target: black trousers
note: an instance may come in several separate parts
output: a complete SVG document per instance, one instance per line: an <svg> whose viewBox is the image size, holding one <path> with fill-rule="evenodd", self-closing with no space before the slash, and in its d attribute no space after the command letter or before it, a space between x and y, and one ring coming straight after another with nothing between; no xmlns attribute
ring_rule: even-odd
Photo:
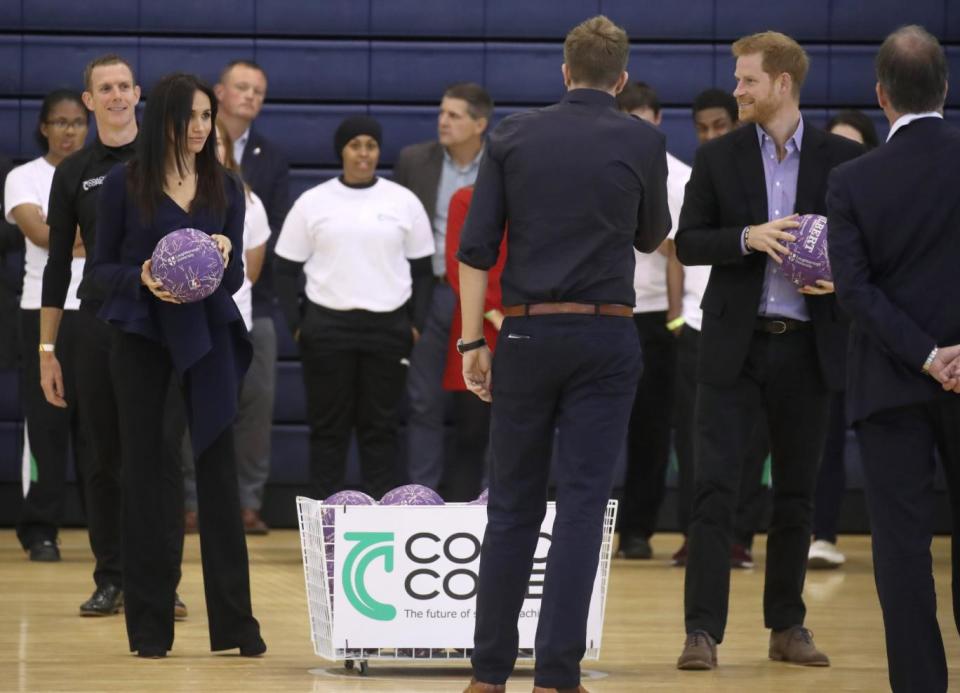
<svg viewBox="0 0 960 693"><path fill-rule="evenodd" d="M164 453L165 406L174 372L168 353L158 342L115 330L111 355L111 373L116 383L123 457L124 510L124 580L126 627L131 651L147 648L171 649L174 637L174 593L180 577L183 529L183 488L179 459ZM228 427L196 460L201 555L211 650L224 650L258 642L259 625L252 615L247 552L240 511L232 427Z"/></svg>
<svg viewBox="0 0 960 693"><path fill-rule="evenodd" d="M96 560L94 579L99 588L108 585L120 586L122 582L122 503L120 435L118 425L118 408L110 372L110 351L115 328L97 318L93 311L81 309L76 313L76 353L78 365L76 376L77 403L81 412L85 434L91 449L91 454L80 458L84 465L80 475L83 481L90 544Z"/></svg>
<svg viewBox="0 0 960 693"><path fill-rule="evenodd" d="M636 390L627 435L627 465L618 524L622 537L637 536L648 538L655 532L659 510L664 498L666 474L669 462L671 423L675 385L676 339L666 327L666 311L636 313L633 318L639 339L644 368Z"/></svg>
<svg viewBox="0 0 960 693"><path fill-rule="evenodd" d="M678 461L678 523L681 533L687 535L694 503L695 483L695 408L697 392L696 372L701 332L686 325L678 338L676 383L675 431L674 444ZM769 453L769 442L766 422L762 414L750 435L744 459L733 527L733 541L750 549L755 532L763 531L763 521L769 502L769 491L762 481L764 464Z"/></svg>
<svg viewBox="0 0 960 693"><path fill-rule="evenodd" d="M952 594L955 625L960 629L960 534L958 506L960 499L960 397L948 395L943 399L930 403L881 411L854 425L864 470L871 523L875 577L884 621L890 685L895 693L920 691L935 693L947 690L947 668L942 638L938 622L930 546L933 531L935 462L933 452L936 447L943 463L952 506Z"/></svg>
<svg viewBox="0 0 960 693"><path fill-rule="evenodd" d="M62 409L48 403L40 386L38 345L39 341L39 310L21 310L19 315L21 352L20 393L31 453L35 463L36 475L22 504L17 524L17 536L25 550L36 542L46 540L56 541L61 523L71 442L74 458L84 458L76 466L82 484L82 474L93 462L87 458L90 454L83 434L77 397L76 377L79 364L77 360L76 327L77 311L64 311L57 340L56 352L62 371L68 408Z"/></svg>
<svg viewBox="0 0 960 693"><path fill-rule="evenodd" d="M455 420L454 443L453 455L447 459L441 487L444 499L449 502L467 502L476 498L482 490L482 482L488 465L489 437L491 410L490 404L483 401L468 391L458 391L452 393Z"/></svg>
<svg viewBox="0 0 960 693"><path fill-rule="evenodd" d="M778 631L804 622L805 606L802 597L811 525L813 497L825 433L830 395L820 374L813 329L809 328L780 335L754 333L744 367L735 383L725 387L700 382L697 403L696 494L689 536L689 551L685 587L685 631L704 630L720 643L726 626L729 595L730 566L729 561L731 531L742 475L744 454L757 417L765 412L772 450L773 510L768 536L763 606L765 626Z"/></svg>
<svg viewBox="0 0 960 693"><path fill-rule="evenodd" d="M362 475L366 492L378 499L397 482L399 408L405 385L412 342L411 324L404 307L386 314L360 310L338 311L307 302L299 341L310 431L310 474L315 497L322 499L343 488L351 432L356 431Z"/></svg>
<svg viewBox="0 0 960 693"><path fill-rule="evenodd" d="M605 509L611 493L615 463L622 447L641 366L638 336L631 321L621 317L558 315L505 319L494 358L491 439L493 450L487 525L483 541L479 571L473 666L477 680L502 685L511 674L518 652L517 620L526 595L546 502L554 433L559 427L556 513L547 560L536 640L535 685L550 688L576 687L580 679L579 663L586 649L586 627L590 597L597 569Z"/></svg>
<svg viewBox="0 0 960 693"><path fill-rule="evenodd" d="M846 439L845 395L841 392L831 395L830 411L822 461L817 483L814 507L813 534L814 538L836 543L840 510L846 487L845 453Z"/></svg>

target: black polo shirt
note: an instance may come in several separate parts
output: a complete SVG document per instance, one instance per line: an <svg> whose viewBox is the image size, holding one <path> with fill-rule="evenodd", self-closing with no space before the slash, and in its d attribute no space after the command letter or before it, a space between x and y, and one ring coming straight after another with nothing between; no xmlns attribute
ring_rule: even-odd
<svg viewBox="0 0 960 693"><path fill-rule="evenodd" d="M55 169L48 206L47 223L49 227L49 257L44 271L42 287L42 307L63 308L70 283L74 241L78 224L85 249L87 261L84 266L84 277L78 289L82 310L98 310L103 297L88 274L95 247L97 207L100 188L107 173L117 164L131 160L135 154L135 141L120 147L108 147L98 139L62 161Z"/></svg>
<svg viewBox="0 0 960 693"><path fill-rule="evenodd" d="M667 167L664 135L654 127L617 110L614 97L595 89L579 89L568 92L559 104L506 117L491 134L480 168L469 214L461 235L458 260L484 271L495 265L505 225L509 225L506 265L501 279L504 305L565 301L635 305L633 246L642 252L653 252L665 238L671 226L666 189Z"/></svg>

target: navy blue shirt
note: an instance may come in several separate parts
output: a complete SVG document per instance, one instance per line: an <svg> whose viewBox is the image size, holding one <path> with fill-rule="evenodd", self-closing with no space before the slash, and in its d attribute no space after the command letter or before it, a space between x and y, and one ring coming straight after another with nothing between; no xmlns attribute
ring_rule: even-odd
<svg viewBox="0 0 960 693"><path fill-rule="evenodd" d="M561 301L634 305L634 247L643 252L653 252L665 238L671 226L666 189L667 167L664 135L649 124L618 111L614 97L597 89L577 89L568 92L559 104L506 117L490 135L457 256L462 263L485 271L495 265L506 223L509 227L507 259L501 282L504 306Z"/></svg>
<svg viewBox="0 0 960 693"><path fill-rule="evenodd" d="M245 200L242 184L234 177L223 171L227 205L224 215L205 209L186 211L165 194L151 221L145 221L127 185L128 165L117 165L104 179L98 202L95 252L88 272L103 293L104 300L99 316L126 332L138 334L161 343L169 353L174 367L183 380L188 400L188 414L195 455L205 450L236 417L240 383L249 364L252 352L245 326L232 296L241 286L244 275L242 246ZM181 228L191 228L228 237L234 247L220 286L207 298L194 303L176 304L159 300L140 282L141 266L151 255L158 241L168 233Z"/></svg>

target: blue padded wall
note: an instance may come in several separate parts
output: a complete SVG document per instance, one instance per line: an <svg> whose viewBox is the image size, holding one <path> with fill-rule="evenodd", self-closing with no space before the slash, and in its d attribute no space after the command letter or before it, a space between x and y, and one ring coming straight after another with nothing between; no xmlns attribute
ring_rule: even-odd
<svg viewBox="0 0 960 693"><path fill-rule="evenodd" d="M548 103L562 96L562 37L576 22L601 12L625 27L633 42L629 66L631 76L657 87L664 107L662 124L671 153L690 163L697 148L689 108L695 95L706 87L734 88L730 41L748 33L770 28L793 35L805 45L811 57L811 70L801 96L806 119L819 127L840 107L865 108L884 137L888 127L875 102L872 60L880 41L891 30L905 23L921 23L945 41L952 75L960 75L960 2L953 0L809 0L789 4L764 0L686 0L678 4L633 0L206 0L85 0L71 3L58 0L0 0L0 152L22 162L39 154L33 136L40 98L54 88L80 89L83 64L98 54L117 51L132 63L149 99L149 88L166 72L189 69L214 82L227 61L239 58L255 59L269 74L268 100L256 127L284 151L292 164L290 199L339 173L331 137L341 118L365 112L379 118L385 131L379 172L387 177L402 147L435 136L437 104L444 88L453 81L470 80L485 84L497 103L493 124L511 113ZM276 316L279 354L273 483L302 483L306 478L305 404L297 351L279 312ZM19 479L19 408L9 374L0 373L0 478ZM960 87L950 91L946 118L960 123Z"/></svg>

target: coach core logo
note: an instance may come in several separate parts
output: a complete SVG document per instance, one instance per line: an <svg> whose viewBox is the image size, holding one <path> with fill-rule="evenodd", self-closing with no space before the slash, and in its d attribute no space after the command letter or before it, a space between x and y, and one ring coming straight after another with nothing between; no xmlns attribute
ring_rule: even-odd
<svg viewBox="0 0 960 693"><path fill-rule="evenodd" d="M102 176L90 179L89 179L82 182L82 187L84 191L88 191L93 188L101 186L104 180L105 176Z"/></svg>
<svg viewBox="0 0 960 693"><path fill-rule="evenodd" d="M374 620L383 621L391 621L398 615L394 606L378 602L367 591L365 583L365 574L369 565L378 558L383 558L385 572L389 573L393 572L394 556L394 532L345 532L344 540L356 542L344 561L342 577L344 593L351 605L361 614Z"/></svg>

